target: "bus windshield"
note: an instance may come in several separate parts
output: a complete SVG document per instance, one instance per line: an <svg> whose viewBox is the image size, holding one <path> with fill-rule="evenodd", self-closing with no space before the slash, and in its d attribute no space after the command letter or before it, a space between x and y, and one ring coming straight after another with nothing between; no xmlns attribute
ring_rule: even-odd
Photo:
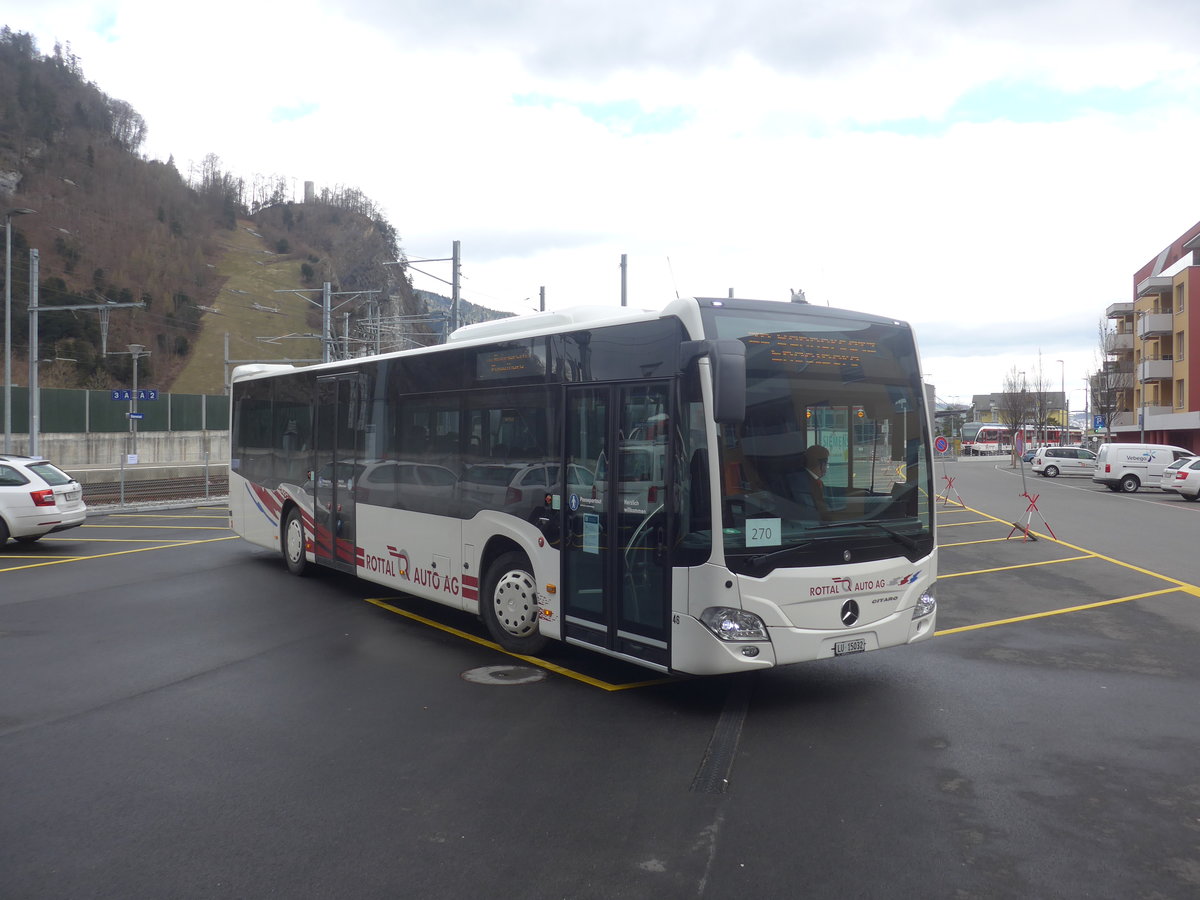
<svg viewBox="0 0 1200 900"><path fill-rule="evenodd" d="M722 539L727 563L735 570L757 575L779 566L830 564L903 555L915 561L933 550L933 498L926 413L915 346L910 329L901 323L806 315L803 307L772 312L713 309L709 324L715 338L739 337L746 346L747 398L744 422L721 427L720 452Z"/></svg>

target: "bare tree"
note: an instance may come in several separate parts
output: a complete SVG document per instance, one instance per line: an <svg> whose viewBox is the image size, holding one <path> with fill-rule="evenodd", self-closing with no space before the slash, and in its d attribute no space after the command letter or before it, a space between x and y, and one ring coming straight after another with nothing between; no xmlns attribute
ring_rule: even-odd
<svg viewBox="0 0 1200 900"><path fill-rule="evenodd" d="M997 416L1001 425L1014 435L1029 421L1032 415L1032 404L1025 377L1025 373L1014 367L1005 375L997 409ZM1013 465L1016 463L1015 439L1011 449Z"/></svg>
<svg viewBox="0 0 1200 900"><path fill-rule="evenodd" d="M1029 420L1025 423L1034 426L1037 442L1042 443L1046 442L1046 436L1052 412L1048 388L1048 382L1043 367L1042 355L1039 349L1037 366L1027 384L1030 393Z"/></svg>
<svg viewBox="0 0 1200 900"><path fill-rule="evenodd" d="M1114 419L1123 412L1129 411L1133 381L1132 366L1123 366L1112 350L1115 345L1116 330L1109 327L1106 319L1100 319L1098 329L1097 371L1089 378L1089 390L1093 414L1101 417L1104 423L1108 441L1112 441L1112 424Z"/></svg>

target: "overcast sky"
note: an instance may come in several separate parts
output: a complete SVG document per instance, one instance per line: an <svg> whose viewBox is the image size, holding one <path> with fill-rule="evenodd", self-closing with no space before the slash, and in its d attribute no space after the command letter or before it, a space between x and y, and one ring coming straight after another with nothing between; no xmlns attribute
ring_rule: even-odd
<svg viewBox="0 0 1200 900"><path fill-rule="evenodd" d="M577 304L620 304L620 255L627 254L629 305L657 309L677 294L784 299L802 288L811 302L906 318L916 326L927 372L943 400L1002 390L1006 372L1041 368L1052 390L1064 380L1075 408L1083 407L1083 376L1096 365L1098 323L1109 303L1130 300L1133 273L1200 218L1195 162L1200 129L1200 23L1191 0L729 0L506 0L341 0L335 3L210 0L201 7L150 0L40 0L8 14L6 25L34 34L42 53L69 42L88 79L141 112L150 129L144 152L187 170L212 152L237 176L286 176L302 199L303 181L357 187L383 207L410 259L448 257L453 239L462 241L463 298L502 310L534 310L542 286L550 309ZM447 285L417 274L415 286L449 294ZM420 268L448 279L449 264L432 262Z"/></svg>

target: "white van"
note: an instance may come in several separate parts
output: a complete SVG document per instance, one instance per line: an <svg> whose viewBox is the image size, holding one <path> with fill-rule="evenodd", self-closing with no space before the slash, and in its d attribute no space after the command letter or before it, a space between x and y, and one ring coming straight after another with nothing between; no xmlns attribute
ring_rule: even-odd
<svg viewBox="0 0 1200 900"><path fill-rule="evenodd" d="M1097 451L1096 467L1091 480L1105 485L1112 491L1136 492L1142 484L1158 486L1164 469L1177 459L1195 455L1192 451L1172 445L1121 443L1100 444Z"/></svg>

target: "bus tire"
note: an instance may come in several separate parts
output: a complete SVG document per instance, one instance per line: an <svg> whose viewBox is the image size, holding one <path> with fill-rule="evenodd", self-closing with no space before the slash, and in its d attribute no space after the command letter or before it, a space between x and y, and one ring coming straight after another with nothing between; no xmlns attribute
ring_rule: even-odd
<svg viewBox="0 0 1200 900"><path fill-rule="evenodd" d="M1129 474L1123 477L1120 483L1121 491L1129 493L1133 493L1137 492L1140 486L1140 481L1136 475Z"/></svg>
<svg viewBox="0 0 1200 900"><path fill-rule="evenodd" d="M306 574L308 563L305 552L305 543L303 522L299 507L292 507L285 518L282 531L281 549L288 569L292 574L299 576Z"/></svg>
<svg viewBox="0 0 1200 900"><path fill-rule="evenodd" d="M484 582L484 589L480 599L480 613L491 638L506 651L527 655L539 652L549 640L539 633L539 612L536 600L536 583L531 572L531 566L523 553L514 551L503 554L489 567Z"/></svg>

